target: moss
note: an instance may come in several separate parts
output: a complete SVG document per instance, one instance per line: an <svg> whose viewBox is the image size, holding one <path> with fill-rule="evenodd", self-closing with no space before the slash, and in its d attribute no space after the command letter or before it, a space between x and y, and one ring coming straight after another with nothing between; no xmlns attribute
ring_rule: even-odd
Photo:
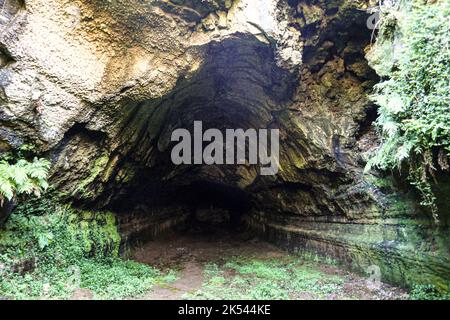
<svg viewBox="0 0 450 320"><path fill-rule="evenodd" d="M301 169L305 168L305 167L307 163L305 159L303 158L301 154L292 152L294 153L290 153L289 155L292 161L292 162L297 169Z"/></svg>
<svg viewBox="0 0 450 320"><path fill-rule="evenodd" d="M373 46L369 52L368 51L367 57L370 66L376 71L378 75L383 76L387 76L391 74L395 62L394 55L394 48L390 40L386 40L382 41L378 41L376 46Z"/></svg>
<svg viewBox="0 0 450 320"><path fill-rule="evenodd" d="M114 214L107 212L97 212L77 210L68 205L55 204L51 199L36 199L18 207L0 234L0 247L3 253L14 257L19 252L23 255L38 255L42 253L46 253L47 249L62 252L69 248L73 249L73 253L67 252L71 256L70 260L85 257L118 256L120 242L120 236L118 232ZM41 237L51 235L52 240L45 247L39 249L36 245Z"/></svg>
<svg viewBox="0 0 450 320"><path fill-rule="evenodd" d="M109 154L105 154L100 157L95 161L90 169L88 177L79 182L78 186L75 190L72 195L80 194L82 198L88 198L93 195L93 191L88 191L88 187L106 170L109 162Z"/></svg>
<svg viewBox="0 0 450 320"><path fill-rule="evenodd" d="M385 219L378 224L366 223L345 224L321 223L317 222L303 223L302 227L285 227L277 225L266 225L262 227L260 223L250 222L251 228L257 228L263 237L290 251L305 257L310 257L316 261L327 259L348 267L357 272L366 273L369 266L375 265L380 268L383 281L411 288L416 285L434 285L439 292L449 292L450 271L448 267L450 260L448 249L449 238L448 231L430 229L428 224L425 228L417 221L410 219L401 218L389 220Z"/></svg>
<svg viewBox="0 0 450 320"><path fill-rule="evenodd" d="M214 263L207 264L204 271L205 281L201 289L187 294L183 297L189 299L278 299L282 300L289 299L300 299L306 292L311 298L322 299L331 294L344 295L343 290L346 279L338 275L333 275L320 271L317 264L307 262L294 256L284 256L276 259L270 259L235 257L230 257L222 264L218 265Z"/></svg>
<svg viewBox="0 0 450 320"><path fill-rule="evenodd" d="M324 16L324 13L321 7L313 5L309 5L303 4L305 5L301 5L301 8L305 22L306 25L308 25L316 23L322 20Z"/></svg>
<svg viewBox="0 0 450 320"><path fill-rule="evenodd" d="M372 100L379 105L379 116L376 123L382 139L382 145L368 162L368 168L375 167L384 170L392 170L403 167L408 169L406 179L417 190L421 197L421 204L431 212L436 223L440 222L438 202L432 184L436 179L440 169L446 170L447 159L450 155L450 114L448 110L449 95L448 86L450 74L450 62L448 52L449 40L448 17L450 13L450 3L446 1L439 1L433 4L425 4L420 0L398 2L398 6L387 7L382 12L380 29L377 40L367 56L371 66L383 77L383 81L375 86Z"/></svg>
<svg viewBox="0 0 450 320"><path fill-rule="evenodd" d="M116 176L116 179L115 179L117 183L126 183L133 179L136 173L135 168L132 167L132 166L125 164L121 169Z"/></svg>
<svg viewBox="0 0 450 320"><path fill-rule="evenodd" d="M391 189L393 188L393 184L392 177L377 177L373 175L365 175L364 178L365 181L376 187L380 189Z"/></svg>
<svg viewBox="0 0 450 320"><path fill-rule="evenodd" d="M116 299L139 295L148 291L156 281L165 282L165 276L158 271L148 266L125 260L119 257L119 251L121 240L117 227L115 215L110 212L79 211L68 205L63 205L49 199L37 199L28 202L21 206L13 213L4 230L0 231L0 263L2 267L0 281L0 296L16 299L60 298L69 298L79 288L91 290L95 298L105 298ZM74 279L74 270L78 273L76 286L69 285Z"/></svg>

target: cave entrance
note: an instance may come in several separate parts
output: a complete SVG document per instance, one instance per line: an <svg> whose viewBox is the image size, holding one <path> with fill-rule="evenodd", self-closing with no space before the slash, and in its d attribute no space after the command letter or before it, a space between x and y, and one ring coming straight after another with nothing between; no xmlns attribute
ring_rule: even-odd
<svg viewBox="0 0 450 320"><path fill-rule="evenodd" d="M251 200L250 195L240 189L206 181L193 182L190 186L181 189L180 191L184 196L187 204L190 208L191 212L187 220L185 228L190 231L211 233L218 229L224 229L232 232L236 232L243 229L243 215L249 211L251 207Z"/></svg>
<svg viewBox="0 0 450 320"><path fill-rule="evenodd" d="M167 231L179 227L200 232L211 232L223 229L234 231L243 229L243 218L252 208L256 200L256 193L248 188L260 178L261 164L234 165L230 164L197 164L193 161L189 164L175 165L171 158L171 150L177 143L172 140L172 133L177 129L185 129L195 136L194 124L198 121L202 123L204 133L209 129L217 129L225 136L228 129L261 130L277 129L276 114L291 103L297 77L277 64L276 49L273 44L260 42L254 35L234 34L227 38L198 48L204 55L203 64L197 68L193 74L182 78L171 92L161 99L127 104L120 146L116 151L120 160L116 170L124 177L124 183L117 183L117 179L107 187L109 192L104 192L105 200L111 204L113 211L122 213L122 230L127 237L141 239L153 239ZM192 156L194 161L195 153L193 144ZM129 171L133 176L128 178Z"/></svg>
<svg viewBox="0 0 450 320"><path fill-rule="evenodd" d="M175 232L185 235L189 234L193 236L212 236L212 240L217 235L225 236L247 232L245 217L252 209L254 199L251 193L234 186L225 185L216 181L196 180L183 185L157 184L137 184L135 189L129 192L133 195L127 195L135 205L130 210L129 201L115 203L114 211L119 212L120 229L126 240L131 243L140 243L157 239L167 233ZM141 178L146 181L145 174Z"/></svg>

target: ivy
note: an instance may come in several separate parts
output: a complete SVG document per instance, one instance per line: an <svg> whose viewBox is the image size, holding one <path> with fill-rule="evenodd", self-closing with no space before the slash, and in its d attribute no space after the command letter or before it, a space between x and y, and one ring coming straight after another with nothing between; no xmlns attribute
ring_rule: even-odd
<svg viewBox="0 0 450 320"><path fill-rule="evenodd" d="M379 106L379 116L376 124L382 137L382 145L368 164L368 169L374 167L385 170L391 170L406 165L409 169L408 181L420 192L422 199L421 204L431 209L437 221L436 198L433 193L432 182L436 170L448 170L448 158L450 154L450 53L449 49L450 35L450 1L444 1L431 5L422 4L421 1L415 0L405 15L404 8L391 8L399 11L395 13L389 12L383 14L396 17L396 29L392 37L392 24L382 24L378 39L371 51L376 52L380 46L386 47L386 28L390 28L389 35L392 47L399 38L402 45L395 44L397 53L389 71L389 78L376 85L373 99ZM378 61L372 61L377 68Z"/></svg>
<svg viewBox="0 0 450 320"><path fill-rule="evenodd" d="M130 297L137 297L151 290L155 283L171 281L173 274L162 274L158 269L119 257L121 241L114 214L107 212L93 212L74 209L69 205L59 204L57 200L44 198L28 200L18 206L0 233L0 297L15 299L69 299L80 290L87 290L92 293L94 299L122 299Z"/></svg>

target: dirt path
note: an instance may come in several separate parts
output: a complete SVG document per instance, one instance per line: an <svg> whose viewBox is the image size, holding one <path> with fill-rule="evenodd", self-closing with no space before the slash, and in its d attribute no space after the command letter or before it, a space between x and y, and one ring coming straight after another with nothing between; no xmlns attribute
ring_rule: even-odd
<svg viewBox="0 0 450 320"><path fill-rule="evenodd" d="M143 298L149 300L181 300L185 294L192 293L197 290L202 286L204 280L203 273L203 268L200 264L190 261L185 264L179 276L179 279L172 283L168 285L160 285L156 286L154 290L150 293Z"/></svg>
<svg viewBox="0 0 450 320"><path fill-rule="evenodd" d="M185 294L194 292L196 290L200 289L205 279L203 274L205 264L210 263L215 263L224 264L230 257L237 256L242 256L257 255L263 257L280 257L286 255L286 253L275 247L265 242L263 242L247 234L243 233L236 234L221 230L211 230L210 234L203 232L194 232L187 234L173 233L149 242L135 249L132 255L133 259L139 262L148 264L161 270L174 269L179 270L179 279L168 285L156 286L154 290L145 297L145 299L154 300L177 300L182 299Z"/></svg>
<svg viewBox="0 0 450 320"><path fill-rule="evenodd" d="M250 257L257 261L282 260L290 257L287 253L269 244L244 233L231 233L219 230L211 230L210 234L203 232L184 234L172 234L147 243L134 250L131 257L136 261L148 264L161 270L178 270L178 280L169 284L156 286L153 291L143 298L150 300L179 300L193 294L203 287L208 280L204 273L208 265L214 264L222 267L234 257ZM338 291L329 293L321 298L328 299L402 299L408 296L400 289L383 284L381 288L375 291L367 287L366 278L350 273L334 266L319 264L314 268L326 277L341 276L345 281ZM314 299L318 296L307 291L294 295L294 299ZM235 277L236 272L225 268L222 274L226 276L226 282ZM222 283L222 289L232 286L231 282Z"/></svg>
<svg viewBox="0 0 450 320"><path fill-rule="evenodd" d="M162 269L184 266L187 262L193 262L202 264L210 262L214 262L218 263L226 261L228 257L246 255L250 255L258 257L280 257L286 255L285 252L266 242L260 240L247 233L234 233L223 230L211 230L210 233L201 232L181 233L174 233L149 242L135 249L132 255L133 258L139 262L149 264L155 267Z"/></svg>

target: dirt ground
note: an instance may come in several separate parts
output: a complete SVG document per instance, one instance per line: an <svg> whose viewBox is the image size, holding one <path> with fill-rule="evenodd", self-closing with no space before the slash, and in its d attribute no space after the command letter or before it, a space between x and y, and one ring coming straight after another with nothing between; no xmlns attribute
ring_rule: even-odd
<svg viewBox="0 0 450 320"><path fill-rule="evenodd" d="M184 298L187 294L191 294L202 288L202 286L207 280L204 273L206 264L214 263L218 265L223 265L231 258L238 256L264 260L271 259L284 259L289 254L247 233L237 233L224 230L209 230L210 232L173 233L137 247L132 253L132 259L152 266L162 270L174 269L178 271L178 280L172 283L158 286L150 293L146 295L143 299L156 300L179 300ZM324 299L362 299L366 300L395 299L405 299L408 295L404 290L384 284L377 288L371 288L367 283L367 278L348 272L335 266L317 263L317 270L326 275L341 276L345 281L340 291L328 294ZM300 295L296 295L296 299L315 299L314 295L303 291ZM232 277L234 273L227 271L228 276Z"/></svg>

